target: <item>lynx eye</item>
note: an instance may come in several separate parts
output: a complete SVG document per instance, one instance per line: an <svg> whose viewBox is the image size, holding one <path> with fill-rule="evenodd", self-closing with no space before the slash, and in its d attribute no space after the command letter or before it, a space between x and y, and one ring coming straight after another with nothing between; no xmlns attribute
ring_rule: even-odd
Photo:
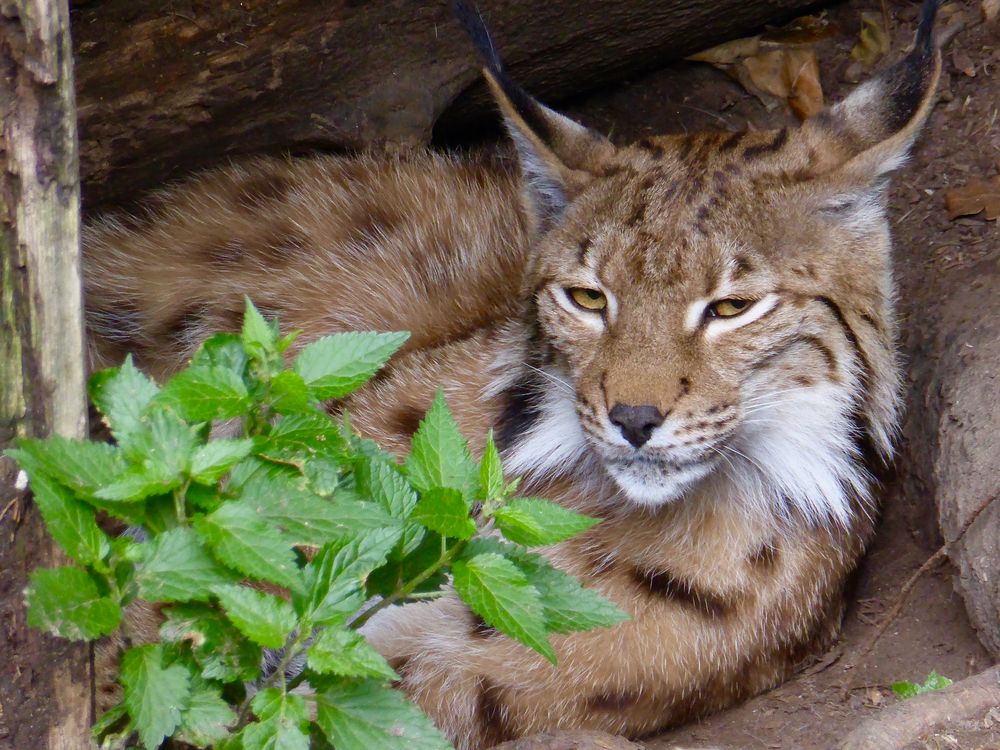
<svg viewBox="0 0 1000 750"><path fill-rule="evenodd" d="M571 300L579 307L585 310L593 312L602 312L607 306L607 298L601 291L593 289L578 287L574 287L566 290Z"/></svg>
<svg viewBox="0 0 1000 750"><path fill-rule="evenodd" d="M707 318L729 318L737 316L749 309L753 304L751 300L730 298L717 301L709 305L706 311Z"/></svg>

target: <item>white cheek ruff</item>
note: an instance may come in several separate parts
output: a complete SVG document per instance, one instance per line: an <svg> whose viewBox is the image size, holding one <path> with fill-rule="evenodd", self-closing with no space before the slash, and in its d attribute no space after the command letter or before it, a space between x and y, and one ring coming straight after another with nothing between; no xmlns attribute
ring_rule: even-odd
<svg viewBox="0 0 1000 750"><path fill-rule="evenodd" d="M761 393L772 405L757 409L748 401L751 413L745 418L732 445L722 449L727 455L726 470L750 506L766 512L795 510L811 522L822 525L847 525L852 518L854 499L868 500L870 492L871 477L862 463L855 441L857 427L852 418L855 395L842 385L829 383L807 388L797 388L785 393L778 392L772 397Z"/></svg>
<svg viewBox="0 0 1000 750"><path fill-rule="evenodd" d="M576 395L553 383L547 383L539 406L540 416L513 444L503 455L504 470L511 475L529 475L535 477L553 476L568 472L585 456L590 448L576 412Z"/></svg>

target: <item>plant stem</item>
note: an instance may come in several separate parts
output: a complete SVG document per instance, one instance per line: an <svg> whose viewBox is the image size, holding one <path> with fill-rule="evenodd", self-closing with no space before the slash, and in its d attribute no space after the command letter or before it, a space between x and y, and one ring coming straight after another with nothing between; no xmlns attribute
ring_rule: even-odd
<svg viewBox="0 0 1000 750"><path fill-rule="evenodd" d="M353 622L351 627L357 629L361 627L378 612L399 601L408 598L413 591L422 583L436 573L444 566L452 561L465 547L468 542L462 541L457 543L449 551L447 548L446 539L442 536L442 551L438 560L411 580L407 584L396 590L366 611Z"/></svg>
<svg viewBox="0 0 1000 750"><path fill-rule="evenodd" d="M301 648L311 635L311 628L303 625L294 639L285 649L282 657L275 669L260 686L257 692L274 686L275 682L280 680L282 692L287 692L295 686L297 682L286 682L286 670L293 659L301 653ZM241 704L236 725L232 733L236 733L248 723L250 706L253 697L248 695Z"/></svg>
<svg viewBox="0 0 1000 750"><path fill-rule="evenodd" d="M186 481L183 486L175 489L173 493L175 512L178 524L182 526L186 524L186 493L190 485L190 481Z"/></svg>

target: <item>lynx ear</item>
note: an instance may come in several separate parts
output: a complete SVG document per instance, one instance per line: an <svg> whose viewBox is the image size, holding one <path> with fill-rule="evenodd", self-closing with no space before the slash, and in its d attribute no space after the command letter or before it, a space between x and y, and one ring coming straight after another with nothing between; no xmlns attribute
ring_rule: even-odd
<svg viewBox="0 0 1000 750"><path fill-rule="evenodd" d="M523 177L523 192L528 209L543 232L556 222L565 207L600 171L614 152L614 146L603 136L546 107L530 96L507 76L501 59L478 10L466 0L452 0L452 9L484 61L484 75L499 106L507 128L517 148Z"/></svg>
<svg viewBox="0 0 1000 750"><path fill-rule="evenodd" d="M827 174L835 169L846 181L868 183L879 182L882 175L898 167L905 161L910 148L932 107L941 67L940 52L933 39L933 26L939 0L925 0L913 50L903 60L857 88L845 100L807 120L801 132L812 153L811 166L815 174Z"/></svg>

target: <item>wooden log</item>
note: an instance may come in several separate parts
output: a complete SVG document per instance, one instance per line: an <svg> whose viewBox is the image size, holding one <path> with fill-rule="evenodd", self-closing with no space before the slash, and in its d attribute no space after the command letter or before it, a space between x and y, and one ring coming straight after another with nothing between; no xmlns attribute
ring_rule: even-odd
<svg viewBox="0 0 1000 750"><path fill-rule="evenodd" d="M87 206L130 199L135 193L202 166L218 163L242 153L321 148L327 150L356 149L384 143L428 143L437 123L460 135L472 118L493 112L481 93L477 59L444 1L358 0L188 0L167 5L155 0L76 0L72 21L76 45L83 181ZM615 4L602 0L479 0L515 79L545 101L555 101L661 65L665 62L793 16L809 0L639 0Z"/></svg>
<svg viewBox="0 0 1000 750"><path fill-rule="evenodd" d="M67 0L0 0L0 277L0 451L18 436L43 436L55 433L81 439L86 429L79 259L79 193L76 128ZM24 478L9 459L0 457L0 638L4 654L0 668L0 747L75 750L89 748L92 696L89 648L51 638L28 628L22 599L29 568L62 563L25 491Z"/></svg>

